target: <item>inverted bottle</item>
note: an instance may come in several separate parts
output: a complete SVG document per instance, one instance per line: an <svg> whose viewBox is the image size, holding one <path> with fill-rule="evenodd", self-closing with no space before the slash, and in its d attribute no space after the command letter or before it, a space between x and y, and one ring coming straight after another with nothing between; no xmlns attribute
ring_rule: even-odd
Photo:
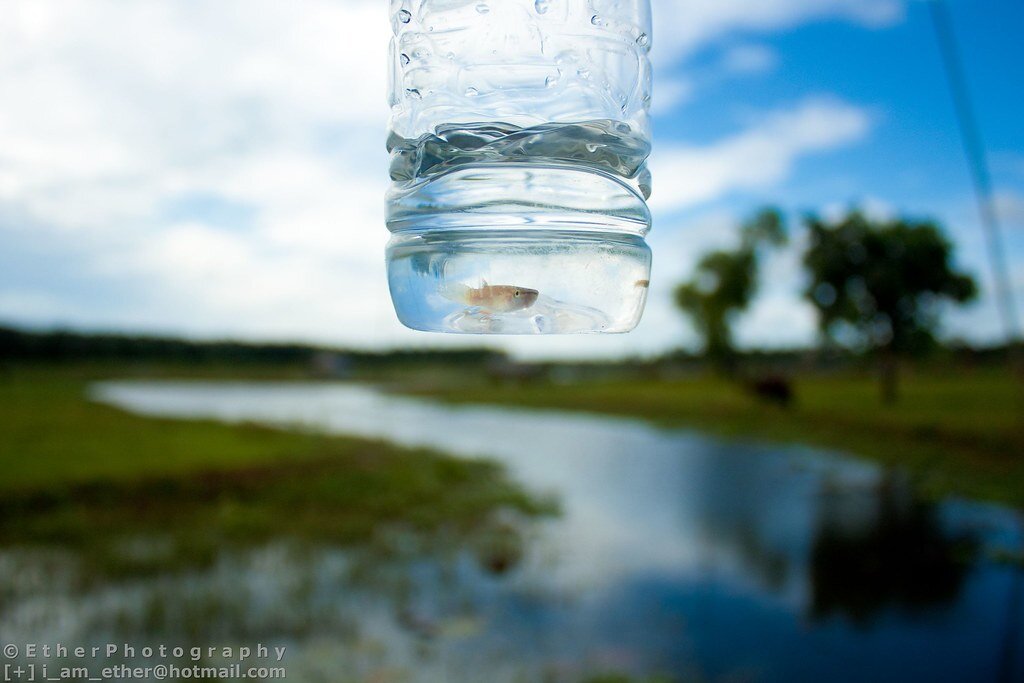
<svg viewBox="0 0 1024 683"><path fill-rule="evenodd" d="M389 286L400 321L414 329L441 332L508 334L611 333L633 330L642 315L650 279L651 253L644 239L652 224L646 201L650 194L648 105L650 100L650 19L646 1L503 0L489 3L442 0L392 2L391 130L388 141L392 184L387 197L387 223L392 236L387 249Z"/></svg>

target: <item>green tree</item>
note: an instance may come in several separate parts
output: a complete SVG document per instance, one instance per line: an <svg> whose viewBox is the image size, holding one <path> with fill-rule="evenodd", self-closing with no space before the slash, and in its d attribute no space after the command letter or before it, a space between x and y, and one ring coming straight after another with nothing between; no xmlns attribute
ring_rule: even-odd
<svg viewBox="0 0 1024 683"><path fill-rule="evenodd" d="M803 260L812 278L806 296L818 310L820 328L827 337L838 342L869 347L878 355L882 398L885 403L894 403L898 394L899 358L927 351L933 345L943 303L964 303L977 296L974 279L953 269L953 247L934 223L902 220L872 221L859 212L852 212L837 223L827 223L812 215L807 220L811 241Z"/></svg>
<svg viewBox="0 0 1024 683"><path fill-rule="evenodd" d="M742 225L740 246L732 251L719 250L706 254L698 263L692 280L682 283L675 291L675 300L678 307L689 316L704 340L704 353L719 368L731 373L735 362L735 353L732 336L732 325L737 314L746 309L757 291L759 262L765 247L780 246L787 242L787 233L784 219L778 210L766 207Z"/></svg>

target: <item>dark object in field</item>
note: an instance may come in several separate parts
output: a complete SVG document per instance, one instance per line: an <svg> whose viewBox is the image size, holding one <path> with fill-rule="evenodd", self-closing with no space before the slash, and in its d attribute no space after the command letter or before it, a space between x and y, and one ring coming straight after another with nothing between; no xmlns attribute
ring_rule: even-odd
<svg viewBox="0 0 1024 683"><path fill-rule="evenodd" d="M787 378L780 376L767 376L747 382L746 386L748 390L761 400L784 407L790 406L794 399L794 393L791 382Z"/></svg>
<svg viewBox="0 0 1024 683"><path fill-rule="evenodd" d="M487 363L486 368L487 377L493 384L524 385L536 382L546 377L546 369L541 365L516 362L505 358L500 358Z"/></svg>
<svg viewBox="0 0 1024 683"><path fill-rule="evenodd" d="M523 557L525 550L522 532L515 522L509 519L489 520L479 532L476 542L476 554L480 567L493 576L502 576L519 565Z"/></svg>

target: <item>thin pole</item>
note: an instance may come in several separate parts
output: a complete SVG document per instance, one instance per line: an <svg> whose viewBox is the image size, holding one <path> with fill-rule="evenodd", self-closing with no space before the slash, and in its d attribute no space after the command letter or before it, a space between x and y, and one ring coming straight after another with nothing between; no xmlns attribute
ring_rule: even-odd
<svg viewBox="0 0 1024 683"><path fill-rule="evenodd" d="M997 212L993 198L992 183L985 149L972 105L966 78L954 32L951 14L946 0L930 0L929 6L955 109L964 149L970 169L982 226L986 239L992 275L996 288L997 302L1007 344L1011 346L1020 338L1020 324Z"/></svg>

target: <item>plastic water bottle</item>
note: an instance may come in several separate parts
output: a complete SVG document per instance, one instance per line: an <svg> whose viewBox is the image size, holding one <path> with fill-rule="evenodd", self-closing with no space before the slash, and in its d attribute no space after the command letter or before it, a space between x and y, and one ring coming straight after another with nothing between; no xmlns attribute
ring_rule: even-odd
<svg viewBox="0 0 1024 683"><path fill-rule="evenodd" d="M387 196L387 225L392 234L387 250L389 287L399 319L409 328L440 332L514 334L610 333L631 331L640 320L649 287L651 253L644 239L650 228L649 130L651 25L648 0L391 0L390 93L391 117L388 143L392 183Z"/></svg>

